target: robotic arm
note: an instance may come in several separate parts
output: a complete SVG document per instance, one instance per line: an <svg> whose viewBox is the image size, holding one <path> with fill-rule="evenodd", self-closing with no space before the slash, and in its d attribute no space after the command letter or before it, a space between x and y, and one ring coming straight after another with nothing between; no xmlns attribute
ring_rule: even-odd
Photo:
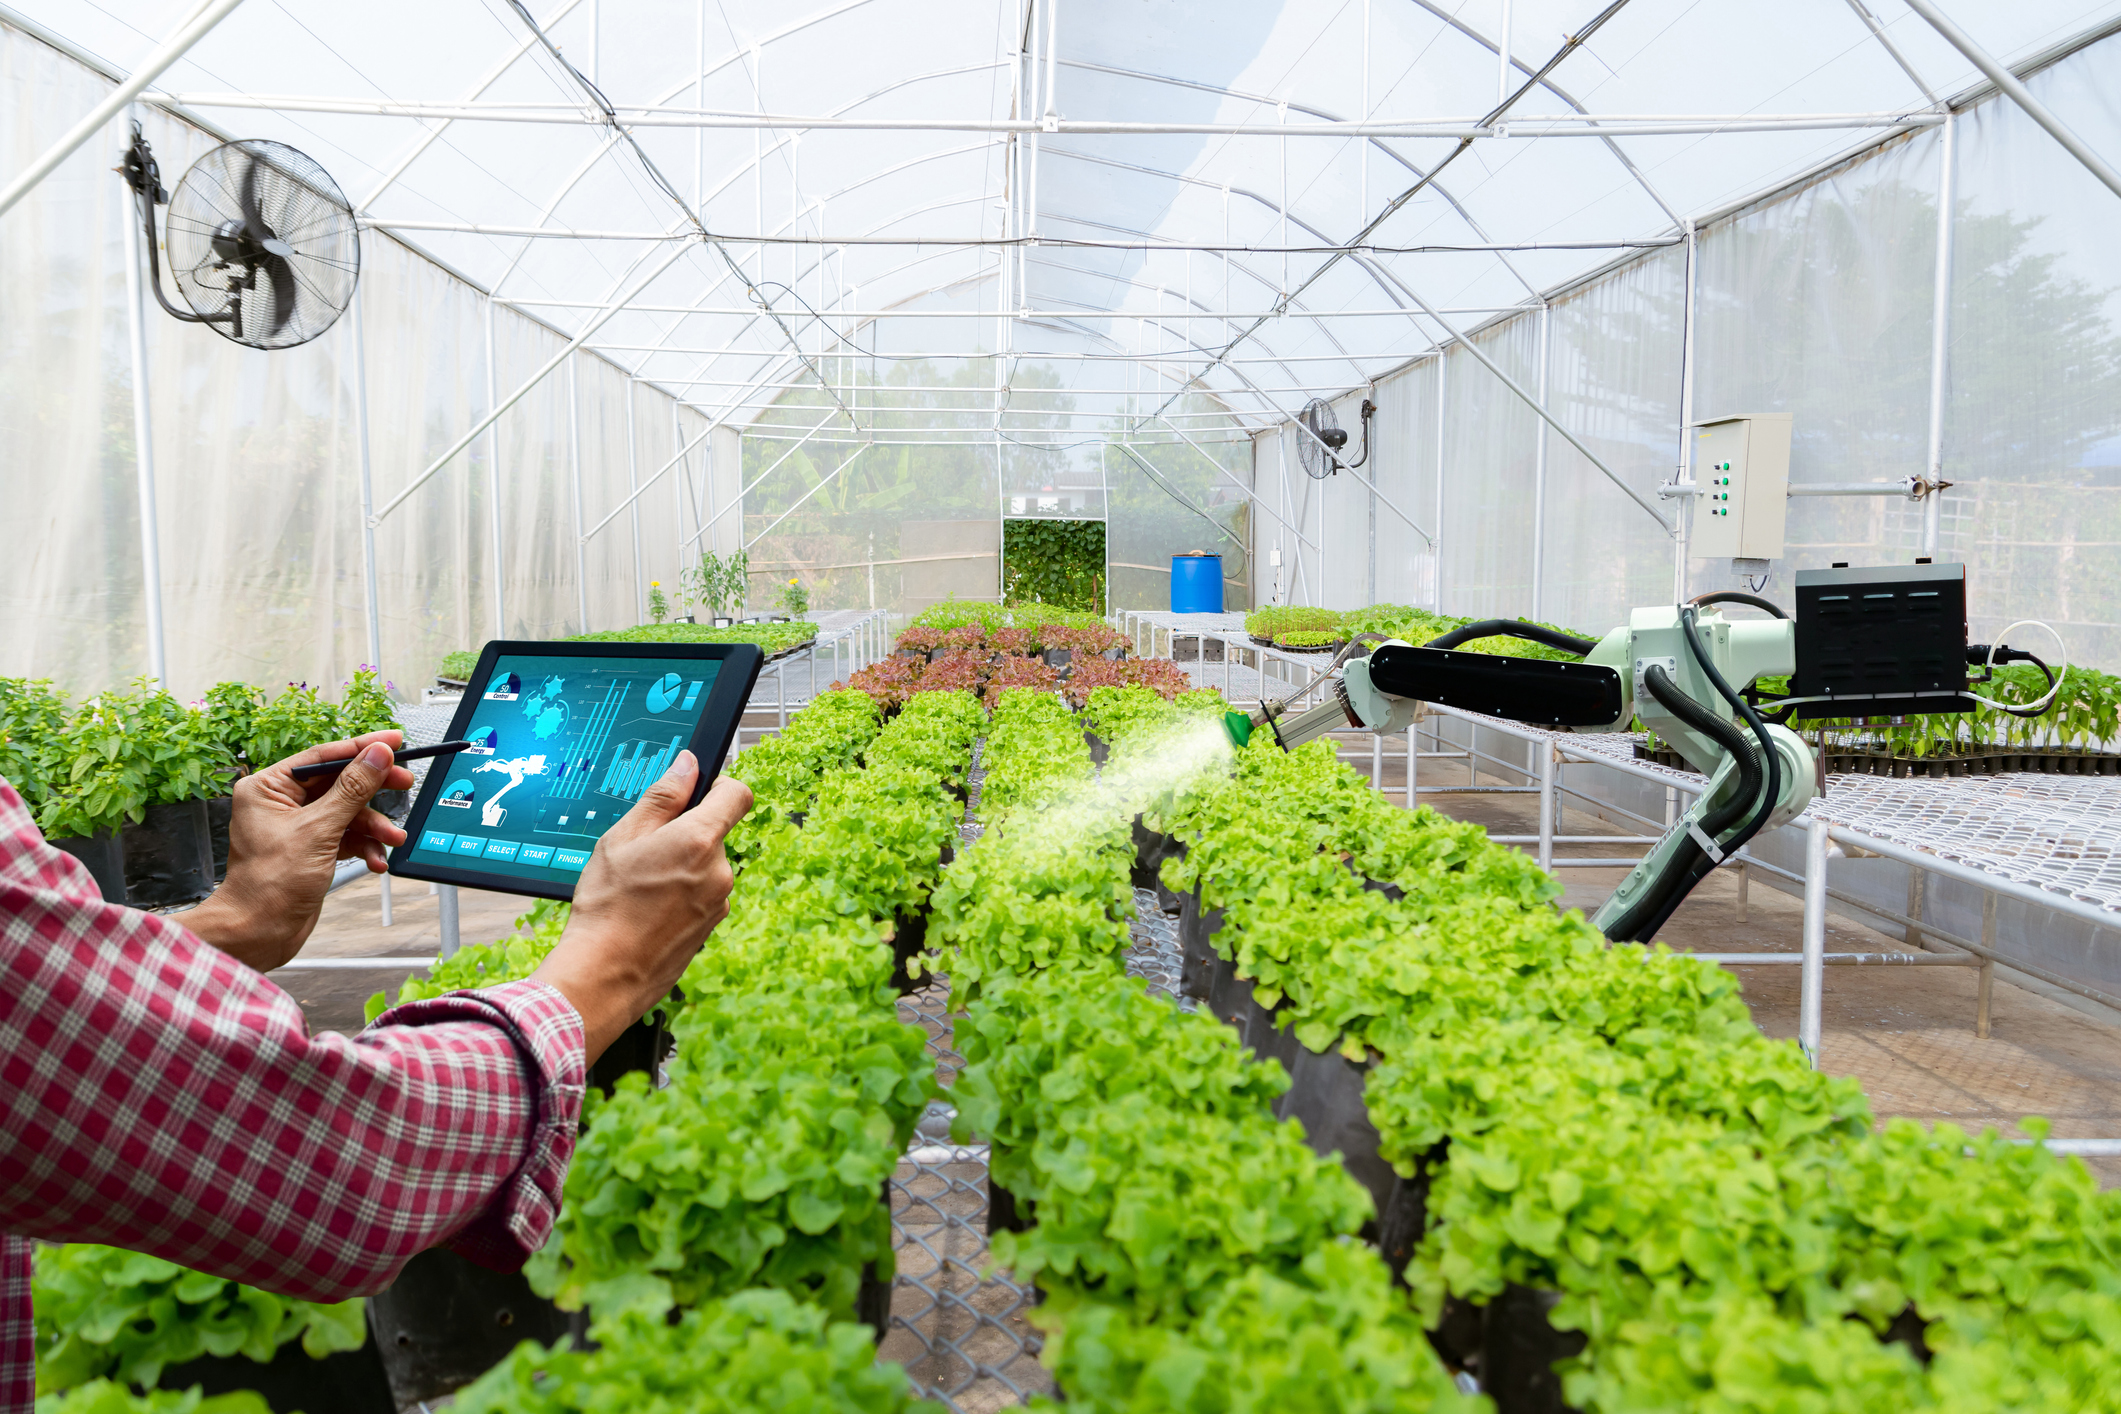
<svg viewBox="0 0 2121 1414"><path fill-rule="evenodd" d="M1397 733L1425 717L1432 702L1541 726L1590 731L1622 730L1637 716L1710 780L1693 805L1628 876L1592 921L1614 941L1648 941L1700 879L1754 834L1797 816L1813 796L1817 768L1811 750L1794 731L1765 721L1739 695L1759 677L1790 674L1795 666L1795 626L1790 620L1732 621L1711 605L1643 608L1595 644L1517 622L1493 621L1470 626L1422 648L1396 640L1349 644L1326 702L1295 715L1271 701L1249 717L1230 713L1231 735L1241 744L1263 729L1287 750L1339 729ZM1451 651L1458 642L1499 633L1533 637L1585 655L1581 662L1522 659Z"/></svg>

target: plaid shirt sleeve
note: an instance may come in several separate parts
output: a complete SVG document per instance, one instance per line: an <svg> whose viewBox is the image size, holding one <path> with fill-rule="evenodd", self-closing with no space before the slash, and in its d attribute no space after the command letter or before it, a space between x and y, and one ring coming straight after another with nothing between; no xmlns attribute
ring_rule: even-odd
<svg viewBox="0 0 2121 1414"><path fill-rule="evenodd" d="M83 866L43 841L16 792L0 780L0 1232L0 1412L29 1408L32 1375L26 1238L116 1244L297 1298L331 1301L382 1290L413 1255L444 1240L483 1264L514 1270L550 1233L575 1137L585 1080L584 1033L578 1016L556 989L527 981L395 1007L357 1037L309 1033L297 1004L276 986L166 918L105 904Z"/></svg>

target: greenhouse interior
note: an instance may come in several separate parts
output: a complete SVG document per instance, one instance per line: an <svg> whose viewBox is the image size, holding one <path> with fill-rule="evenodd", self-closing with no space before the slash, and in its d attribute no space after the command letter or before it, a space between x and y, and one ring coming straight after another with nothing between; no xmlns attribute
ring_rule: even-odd
<svg viewBox="0 0 2121 1414"><path fill-rule="evenodd" d="M907 0L463 0L336 7L313 0L6 0L0 6L0 496L19 554L0 597L0 1414L600 1414L614 1410L1236 1414L2121 1411L2121 131L2121 4L2113 0L1014 0L989 8Z"/></svg>

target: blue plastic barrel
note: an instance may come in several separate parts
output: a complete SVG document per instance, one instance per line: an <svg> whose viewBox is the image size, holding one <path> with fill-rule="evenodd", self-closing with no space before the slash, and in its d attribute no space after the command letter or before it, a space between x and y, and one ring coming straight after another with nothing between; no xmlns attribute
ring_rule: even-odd
<svg viewBox="0 0 2121 1414"><path fill-rule="evenodd" d="M1222 558L1216 553L1174 554L1172 562L1170 611L1174 613L1223 613L1223 593Z"/></svg>

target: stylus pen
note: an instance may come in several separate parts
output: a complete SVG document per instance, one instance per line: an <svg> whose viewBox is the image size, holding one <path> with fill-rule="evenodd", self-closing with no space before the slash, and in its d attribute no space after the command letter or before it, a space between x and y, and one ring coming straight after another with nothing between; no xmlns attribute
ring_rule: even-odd
<svg viewBox="0 0 2121 1414"><path fill-rule="evenodd" d="M459 740L395 752L394 764L402 764L409 761L457 753L470 747L472 742ZM356 757L315 763L293 768L291 773L295 779L304 780L336 772L350 764Z"/></svg>

